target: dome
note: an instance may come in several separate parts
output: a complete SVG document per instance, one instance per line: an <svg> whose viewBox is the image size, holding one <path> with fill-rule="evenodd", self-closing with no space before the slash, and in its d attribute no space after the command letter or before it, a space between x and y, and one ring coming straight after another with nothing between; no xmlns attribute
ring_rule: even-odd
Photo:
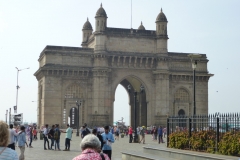
<svg viewBox="0 0 240 160"><path fill-rule="evenodd" d="M96 16L94 17L107 17L107 15L104 9L103 7L102 9L102 2L100 6L100 7L96 13Z"/></svg>
<svg viewBox="0 0 240 160"><path fill-rule="evenodd" d="M138 30L145 30L145 28L142 24L142 21L141 24L138 28Z"/></svg>
<svg viewBox="0 0 240 160"><path fill-rule="evenodd" d="M83 28L85 30L92 30L92 26L87 17L87 21L84 23Z"/></svg>
<svg viewBox="0 0 240 160"><path fill-rule="evenodd" d="M156 22L167 22L167 19L165 15L162 11L162 8L161 11L158 15L156 19Z"/></svg>

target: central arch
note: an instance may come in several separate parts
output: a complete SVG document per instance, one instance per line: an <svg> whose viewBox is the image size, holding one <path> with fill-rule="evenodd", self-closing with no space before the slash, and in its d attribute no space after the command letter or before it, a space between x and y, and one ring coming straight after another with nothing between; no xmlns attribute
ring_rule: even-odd
<svg viewBox="0 0 240 160"><path fill-rule="evenodd" d="M128 94L128 100L130 115L129 119L130 121L130 125L134 127L135 127L140 126L147 126L147 105L146 90L143 82L138 78L134 76L128 76L120 80L119 84L123 86L127 92ZM136 107L135 109L134 106L134 91L138 92L137 93L136 100ZM116 85L114 89L114 99L115 101L115 97L117 85ZM136 125L136 126L134 124L136 118ZM136 117L135 116L135 110L136 108ZM114 101L113 103L113 109L114 107ZM129 88L130 85L130 90ZM113 111L114 113L114 108ZM142 86L142 90L141 88ZM122 113L124 113L123 111Z"/></svg>

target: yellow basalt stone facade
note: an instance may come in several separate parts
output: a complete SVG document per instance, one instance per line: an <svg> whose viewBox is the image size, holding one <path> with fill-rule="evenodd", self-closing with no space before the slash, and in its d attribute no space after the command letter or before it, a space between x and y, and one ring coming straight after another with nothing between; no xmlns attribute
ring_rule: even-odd
<svg viewBox="0 0 240 160"><path fill-rule="evenodd" d="M38 125L51 124L59 124L64 127L68 122L68 117L70 114L71 124L74 128L77 124L76 117L79 113L79 125L86 123L90 126L94 126L113 125L113 120L115 93L118 84L123 85L126 89L131 88L131 92L129 92L130 124L134 126L134 91L137 91L136 106L136 125L142 125L146 126L155 125L159 125L166 126L166 119L168 115L193 115L193 77L191 61L187 53L182 53L168 52L167 18L161 10L155 21L156 25L156 30L146 30L142 23L138 29L132 29L112 28L107 26L107 15L102 5L98 10L95 17L95 28L94 32L91 24L87 18L82 30L82 47L46 46L39 56L39 68L34 75L35 75L38 81ZM208 60L205 54L201 54L196 71L196 114L208 114L208 80L212 76L208 71L207 66ZM77 100L82 102L79 111L75 109ZM77 112L71 115L70 112L73 107Z"/></svg>

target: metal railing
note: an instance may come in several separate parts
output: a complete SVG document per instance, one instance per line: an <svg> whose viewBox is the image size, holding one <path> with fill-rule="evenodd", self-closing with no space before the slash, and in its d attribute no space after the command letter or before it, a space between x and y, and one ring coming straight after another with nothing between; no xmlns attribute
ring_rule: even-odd
<svg viewBox="0 0 240 160"><path fill-rule="evenodd" d="M192 147L190 142L194 140L190 138L195 134L196 135L197 133L204 132L210 133L211 131L211 139L215 141L213 149L218 152L218 144L221 140L225 133L230 132L234 134L240 132L240 114L238 113L225 113L223 114L217 113L213 114L206 115L188 116L171 116L167 118L167 145L169 148L169 140L170 142L169 136L173 135L173 133L180 132L184 132L185 134L188 138L188 144L190 144L184 148L189 149L193 148ZM202 148L199 150L203 150L203 151L207 149L207 146L206 148Z"/></svg>

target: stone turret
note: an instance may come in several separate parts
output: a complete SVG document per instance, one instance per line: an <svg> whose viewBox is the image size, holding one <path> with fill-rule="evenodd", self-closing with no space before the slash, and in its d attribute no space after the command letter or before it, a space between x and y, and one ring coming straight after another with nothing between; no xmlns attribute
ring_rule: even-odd
<svg viewBox="0 0 240 160"><path fill-rule="evenodd" d="M145 28L142 23L141 21L141 24L138 28L138 30L145 30Z"/></svg>
<svg viewBox="0 0 240 160"><path fill-rule="evenodd" d="M86 44L88 40L88 39L92 34L92 30L93 32L92 26L87 17L87 20L84 24L82 30L82 47L87 47Z"/></svg>
<svg viewBox="0 0 240 160"><path fill-rule="evenodd" d="M157 35L166 36L167 36L167 23L168 23L167 19L165 15L162 11L162 8L156 19L156 31Z"/></svg>
<svg viewBox="0 0 240 160"><path fill-rule="evenodd" d="M106 13L103 7L102 6L102 2L100 6L100 7L96 13L95 18L95 31L97 32L101 32L105 31L105 30L107 26L107 18L108 18Z"/></svg>
<svg viewBox="0 0 240 160"><path fill-rule="evenodd" d="M168 51L167 42L168 38L167 31L167 24L168 22L166 17L162 10L161 8L161 10L157 17L155 23L156 23L156 27L157 43L157 52L160 53L167 53Z"/></svg>

